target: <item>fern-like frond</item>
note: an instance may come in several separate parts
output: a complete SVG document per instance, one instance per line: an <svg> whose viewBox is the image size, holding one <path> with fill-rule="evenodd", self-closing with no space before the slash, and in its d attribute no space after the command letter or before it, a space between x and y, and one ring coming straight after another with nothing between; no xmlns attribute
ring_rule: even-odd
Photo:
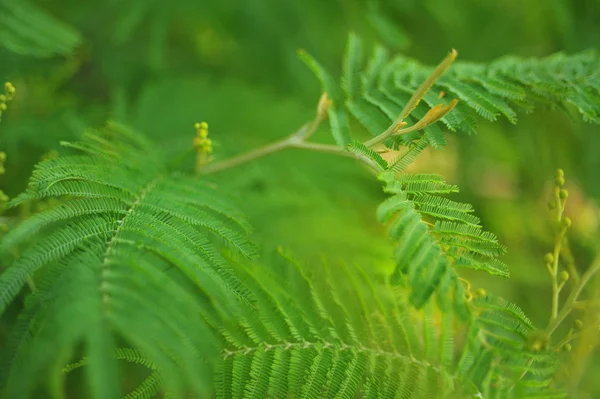
<svg viewBox="0 0 600 399"><path fill-rule="evenodd" d="M519 113L531 112L535 105L543 105L553 107L573 107L587 122L600 123L600 88L597 83L600 67L600 57L593 51L570 55L559 53L543 58L506 57L487 63L457 62L437 80L429 82L422 90L430 89L422 98L402 113L413 95L434 69L402 55L391 56L382 46L375 46L370 57L366 57L362 40L354 34L350 34L348 41L340 86L345 89L345 100L339 100L339 91L329 75L322 89L336 96L336 113L346 112L360 122L367 131L374 135L382 134L398 117L419 129L417 121L427 119L426 115L432 110L452 109L434 118L453 131L474 132L477 126L477 118L494 121L502 117L515 124ZM424 136L433 147L445 146L445 140L442 130L435 124L426 123L423 128ZM346 103L345 111L340 110L341 102ZM325 73L320 67L318 74L322 78Z"/></svg>
<svg viewBox="0 0 600 399"><path fill-rule="evenodd" d="M110 353L119 340L124 340L158 364L171 392L207 393L206 379L212 368L204 362L216 348L210 325L227 312L225 304L233 298L245 303L251 300L249 293L221 253L220 248L224 246L245 257L252 257L255 251L246 236L249 225L228 199L196 179L168 171L168 159L141 136L118 124L105 131L87 135L85 142L69 146L88 154L61 157L38 164L26 191L12 200L11 205L48 197L61 197L59 205L34 215L9 232L0 243L0 251L5 258L16 257L0 277L0 311L4 310L20 291L28 277L36 280L38 288L29 298L14 339L14 350L4 363L2 379L9 397L33 389L41 371L68 361L72 348L82 341L88 359L86 368L91 395L98 398L114 397L120 393L118 367ZM145 395L157 384L152 380L137 395Z"/></svg>
<svg viewBox="0 0 600 399"><path fill-rule="evenodd" d="M453 335L451 320L440 330L433 319L440 313L432 306L428 307L430 313L422 328L403 294L381 280L352 267L326 265L315 268L307 268L286 260L269 269L249 265L239 270L256 299L253 309L243 306L236 308L239 326L225 325L220 328L225 348L216 381L217 398L341 398L366 397L372 398L417 397L452 397L460 392L468 393L454 373L453 342L447 338Z"/></svg>
<svg viewBox="0 0 600 399"><path fill-rule="evenodd" d="M457 187L446 184L438 175L399 175L389 172L380 175L380 179L386 182L385 191L394 195L379 206L378 219L383 222L393 219L390 228L390 235L397 244L395 255L396 268L392 276L393 281L399 282L406 278L411 291L411 300L418 308L426 303L430 296L437 291L440 298L455 305L460 314L465 315L463 290L455 269L461 267L487 271L492 274L508 276L508 267L496 257L505 254L505 248L497 242L496 236L483 230L470 205L452 201L436 194L458 191Z"/></svg>

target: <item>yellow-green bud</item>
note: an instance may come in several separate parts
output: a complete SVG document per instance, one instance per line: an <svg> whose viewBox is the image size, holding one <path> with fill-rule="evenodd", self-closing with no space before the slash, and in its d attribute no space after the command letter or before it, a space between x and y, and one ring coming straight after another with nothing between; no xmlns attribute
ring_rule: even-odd
<svg viewBox="0 0 600 399"><path fill-rule="evenodd" d="M5 91L9 94L13 94L17 91L11 82L6 82L5 85Z"/></svg>
<svg viewBox="0 0 600 399"><path fill-rule="evenodd" d="M554 257L552 253L548 253L544 255L544 260L546 264L552 264L554 261Z"/></svg>
<svg viewBox="0 0 600 399"><path fill-rule="evenodd" d="M4 111L8 108L7 107L6 103L2 102L0 102L0 111Z"/></svg>
<svg viewBox="0 0 600 399"><path fill-rule="evenodd" d="M566 282L569 278L570 277L568 272L563 270L559 274L559 281L562 282Z"/></svg>
<svg viewBox="0 0 600 399"><path fill-rule="evenodd" d="M565 183L564 177L557 177L555 180L557 186L563 186Z"/></svg>
<svg viewBox="0 0 600 399"><path fill-rule="evenodd" d="M7 99L7 97L5 96L6 95L0 94L0 102L5 102Z"/></svg>
<svg viewBox="0 0 600 399"><path fill-rule="evenodd" d="M569 228L571 226L572 222L570 218L566 217L562 220L562 223L565 228Z"/></svg>
<svg viewBox="0 0 600 399"><path fill-rule="evenodd" d="M583 322L580 320L578 319L574 321L574 328L577 330L581 330L583 327Z"/></svg>
<svg viewBox="0 0 600 399"><path fill-rule="evenodd" d="M480 297L488 295L487 294L487 293L485 289L481 288L480 288L476 290L476 295Z"/></svg>
<svg viewBox="0 0 600 399"><path fill-rule="evenodd" d="M561 189L559 192L559 197L564 200L568 198L568 191L565 189Z"/></svg>
<svg viewBox="0 0 600 399"><path fill-rule="evenodd" d="M196 129L200 129L201 126L200 123L196 122L194 125L195 130Z"/></svg>
<svg viewBox="0 0 600 399"><path fill-rule="evenodd" d="M527 348L533 351L537 351L548 350L550 343L550 338L546 332L542 330L536 330L531 333L527 339Z"/></svg>
<svg viewBox="0 0 600 399"><path fill-rule="evenodd" d="M567 343L563 346L563 350L566 352L570 352L572 350L572 346L568 343Z"/></svg>
<svg viewBox="0 0 600 399"><path fill-rule="evenodd" d="M4 151L0 151L0 162L5 162L7 157L5 152Z"/></svg>
<svg viewBox="0 0 600 399"><path fill-rule="evenodd" d="M201 122L200 124L200 128L206 130L208 129L208 124L205 122Z"/></svg>
<svg viewBox="0 0 600 399"><path fill-rule="evenodd" d="M563 178L564 176L564 171L561 169L557 169L556 174L556 178Z"/></svg>

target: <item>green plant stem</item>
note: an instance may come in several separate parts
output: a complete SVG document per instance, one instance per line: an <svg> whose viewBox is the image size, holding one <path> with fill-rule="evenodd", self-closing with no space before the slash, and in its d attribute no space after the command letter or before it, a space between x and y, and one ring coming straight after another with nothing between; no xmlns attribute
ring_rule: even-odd
<svg viewBox="0 0 600 399"><path fill-rule="evenodd" d="M268 155L286 148L292 147L292 140L290 139L293 135L285 139L275 142L240 155L214 164L210 164L202 168L203 169L199 172L204 175L214 173L234 167L239 165Z"/></svg>
<svg viewBox="0 0 600 399"><path fill-rule="evenodd" d="M402 125L404 121L417 106L422 99L429 91L433 85L452 64L457 56L457 52L453 49L449 55L437 66L415 92L411 97L402 110L397 118L388 129L386 129L383 133L364 143L367 147L371 147L384 141L391 136L397 134L408 133L408 131L404 131L398 130L398 127Z"/></svg>
<svg viewBox="0 0 600 399"><path fill-rule="evenodd" d="M277 141L256 149L217 163L206 165L200 170L200 174L205 175L219 172L280 151L285 149L296 148L328 153L356 159L364 163L375 171L379 171L378 166L367 157L349 152L342 148L332 145L306 142L315 133L319 126L326 116L326 109L322 107L318 107L316 115L312 122L306 124L285 139Z"/></svg>
<svg viewBox="0 0 600 399"><path fill-rule="evenodd" d="M600 258L599 256L592 265L583 275L580 282L575 286L557 316L549 324L546 331L550 336L562 322L567 317L571 311L577 307L577 299L587 284L591 279L600 269Z"/></svg>
<svg viewBox="0 0 600 399"><path fill-rule="evenodd" d="M566 230L561 224L565 205L565 201L560 198L560 188L556 185L555 192L555 198L557 206L557 215L556 222L559 230L558 231L555 239L555 243L553 253L553 263L550 272L552 280L552 305L550 322L556 319L558 315L559 297L562 286L559 287L558 278L559 259L560 257L562 243Z"/></svg>

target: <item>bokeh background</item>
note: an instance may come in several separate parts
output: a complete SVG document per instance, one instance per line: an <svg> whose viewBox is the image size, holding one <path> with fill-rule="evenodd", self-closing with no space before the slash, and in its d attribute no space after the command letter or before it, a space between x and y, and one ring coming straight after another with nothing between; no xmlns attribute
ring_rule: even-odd
<svg viewBox="0 0 600 399"><path fill-rule="evenodd" d="M380 42L392 50L434 65L452 48L458 49L460 59L485 62L507 54L543 56L559 51L571 53L600 47L600 0L362 0L114 0L92 1L70 0L0 0L0 80L11 80L19 92L0 122L0 150L7 152L6 173L0 177L0 188L12 197L24 188L33 166L47 152L59 149L59 141L77 138L85 130L115 118L154 138L157 144L176 154L191 148L195 121L208 121L218 160L248 150L289 134L311 118L320 93L319 83L297 57L297 49L306 49L333 72L339 73L347 34L351 29L371 43ZM600 126L585 124L560 112L540 109L529 115L520 115L517 126L505 121L481 124L477 136L448 134L449 147L425 153L414 168L439 173L462 188L458 199L473 204L486 229L496 233L509 250L505 260L511 266L512 278L504 280L475 273L466 274L473 285L503 296L521 306L537 325L544 328L550 311L550 282L542 259L553 243L547 206L556 168L564 169L570 194L567 214L573 219L572 244L579 269L589 264L599 243L600 183ZM325 258L379 267L389 261L390 250L383 228L375 222L374 209L384 197L378 182L353 161L328 155L289 150L210 177L214 183L235 194L255 227L255 238L267 252L280 245L309 263ZM600 397L600 359L592 354L583 386L594 397ZM315 136L317 141L330 142L326 123ZM0 327L0 340L4 339L5 327Z"/></svg>

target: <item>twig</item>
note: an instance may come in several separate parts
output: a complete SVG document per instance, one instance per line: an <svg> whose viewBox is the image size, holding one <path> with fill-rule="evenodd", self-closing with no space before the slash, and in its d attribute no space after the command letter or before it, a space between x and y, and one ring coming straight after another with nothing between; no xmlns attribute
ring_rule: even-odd
<svg viewBox="0 0 600 399"><path fill-rule="evenodd" d="M297 131L290 135L286 138L229 159L213 164L207 165L201 169L200 173L204 175L209 174L216 173L285 149L294 148L306 149L319 152L323 152L352 158L361 161L374 170L379 171L378 166L367 157L349 152L342 148L332 145L306 142L315 133L319 126L326 117L327 113L327 109L330 103L325 93L321 98L317 107L317 112L315 117L312 122L306 124Z"/></svg>
<svg viewBox="0 0 600 399"><path fill-rule="evenodd" d="M552 334L561 323L569 314L572 310L576 308L577 300L585 287L590 280L600 269L600 257L598 257L589 269L582 276L581 280L573 290L565 302L557 317L550 322L546 330L549 335Z"/></svg>

